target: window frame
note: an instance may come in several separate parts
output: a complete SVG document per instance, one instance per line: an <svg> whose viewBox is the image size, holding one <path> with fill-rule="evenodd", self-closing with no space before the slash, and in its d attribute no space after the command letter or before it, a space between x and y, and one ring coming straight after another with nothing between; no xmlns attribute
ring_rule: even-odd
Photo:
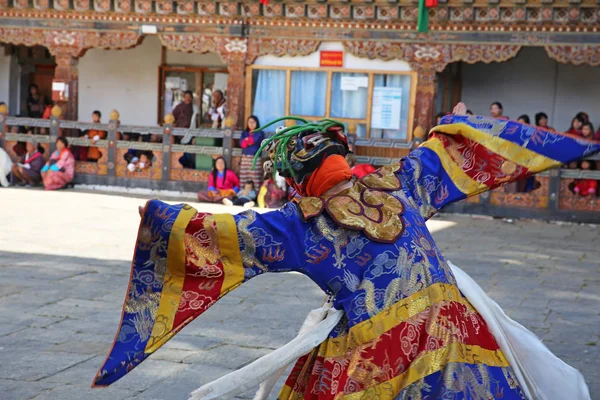
<svg viewBox="0 0 600 400"><path fill-rule="evenodd" d="M415 111L418 73L414 71L401 71L369 70L327 67L298 67L276 66L251 65L246 68L245 113L247 117L252 114L253 72L260 70L280 70L286 72L285 115L290 115L291 104L291 76L292 72L300 71L323 72L327 72L327 80L325 106L326 115L322 117L307 116L299 115L297 116L305 119L315 121L325 118L330 118L331 112L332 88L333 73L358 73L367 74L368 78L367 99L367 107L366 118L361 119L355 118L336 118L334 119L345 123L357 125L362 124L366 125L366 137L356 139L370 139L371 133L371 120L373 97L375 75L407 75L411 78L409 99L408 124L407 134L405 139L395 138L385 139L402 142L411 142L413 138L413 130Z"/></svg>

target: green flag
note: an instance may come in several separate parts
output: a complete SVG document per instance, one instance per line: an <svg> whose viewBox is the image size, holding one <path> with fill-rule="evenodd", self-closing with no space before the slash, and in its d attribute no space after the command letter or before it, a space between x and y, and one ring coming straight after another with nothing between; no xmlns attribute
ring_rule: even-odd
<svg viewBox="0 0 600 400"><path fill-rule="evenodd" d="M427 33L428 31L428 8L426 7L425 0L419 0L418 17L418 19L417 28L419 32Z"/></svg>

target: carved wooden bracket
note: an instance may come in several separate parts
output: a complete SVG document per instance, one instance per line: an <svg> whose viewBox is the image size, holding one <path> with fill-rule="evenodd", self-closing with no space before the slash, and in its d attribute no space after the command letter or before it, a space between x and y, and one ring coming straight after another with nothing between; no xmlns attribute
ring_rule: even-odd
<svg viewBox="0 0 600 400"><path fill-rule="evenodd" d="M577 65L585 64L593 66L600 66L600 45L546 45L545 49L549 57L561 63L569 63Z"/></svg>
<svg viewBox="0 0 600 400"><path fill-rule="evenodd" d="M76 58L81 57L88 48L121 49L134 47L141 42L142 36L135 32L127 32L109 31L105 32L91 31L73 31L63 30L59 31L40 29L14 28L0 28L0 35L2 42L17 45L33 46L38 45L48 48L51 54L56 55L59 53L63 56L67 54Z"/></svg>
<svg viewBox="0 0 600 400"><path fill-rule="evenodd" d="M483 62L485 63L506 61L516 56L521 49L521 45L487 44L428 44L366 41L347 41L342 43L346 51L358 57L387 61L396 59L408 62L413 70L417 71L426 70L443 71L449 63L461 61L469 63Z"/></svg>

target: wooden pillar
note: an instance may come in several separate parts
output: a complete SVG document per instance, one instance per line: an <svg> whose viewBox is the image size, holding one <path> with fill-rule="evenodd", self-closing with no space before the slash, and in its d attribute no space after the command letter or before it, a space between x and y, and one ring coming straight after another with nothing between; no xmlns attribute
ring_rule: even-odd
<svg viewBox="0 0 600 400"><path fill-rule="evenodd" d="M56 64L57 64L55 71L54 81L65 83L68 87L67 100L55 100L55 103L59 105L63 110L63 119L75 121L78 119L78 59L72 55L72 49L68 48L64 49L58 47L54 52Z"/></svg>
<svg viewBox="0 0 600 400"><path fill-rule="evenodd" d="M435 105L436 81L436 71L426 65L419 65L416 69L418 73L418 78L416 100L415 127L422 127L427 133L433 124Z"/></svg>
<svg viewBox="0 0 600 400"><path fill-rule="evenodd" d="M245 64L246 52L233 52L231 53L227 53L224 58L227 64L228 73L227 92L227 116L233 119L234 122L232 127L235 129L243 129L245 124L244 117L244 106Z"/></svg>

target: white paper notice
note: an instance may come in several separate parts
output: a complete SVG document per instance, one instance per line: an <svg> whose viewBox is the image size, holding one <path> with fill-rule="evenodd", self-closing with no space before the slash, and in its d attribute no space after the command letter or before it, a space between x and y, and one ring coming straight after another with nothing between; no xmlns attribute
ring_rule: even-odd
<svg viewBox="0 0 600 400"><path fill-rule="evenodd" d="M400 129L400 114L402 102L402 88L374 87L373 96L371 123L372 128L378 129L395 130Z"/></svg>
<svg viewBox="0 0 600 400"><path fill-rule="evenodd" d="M181 79L178 77L167 77L165 83L165 89L169 90L172 89L179 89L181 85Z"/></svg>
<svg viewBox="0 0 600 400"><path fill-rule="evenodd" d="M368 76L363 77L361 76L357 77L349 76L342 76L340 85L342 91L356 91L363 86L364 88L368 87Z"/></svg>

